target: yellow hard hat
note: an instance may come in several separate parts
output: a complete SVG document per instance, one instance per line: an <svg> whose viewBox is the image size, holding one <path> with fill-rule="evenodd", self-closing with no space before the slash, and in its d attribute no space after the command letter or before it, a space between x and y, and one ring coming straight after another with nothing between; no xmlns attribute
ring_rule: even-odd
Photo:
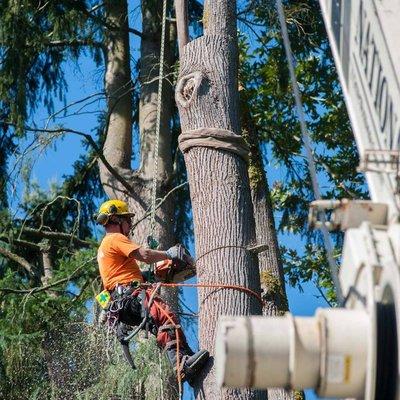
<svg viewBox="0 0 400 400"><path fill-rule="evenodd" d="M114 215L121 216L132 217L136 214L129 212L128 208L128 204L126 202L119 200L115 199L113 200L109 200L105 202L100 206L99 211L96 217L97 222L102 225L106 225L108 222L110 217Z"/></svg>

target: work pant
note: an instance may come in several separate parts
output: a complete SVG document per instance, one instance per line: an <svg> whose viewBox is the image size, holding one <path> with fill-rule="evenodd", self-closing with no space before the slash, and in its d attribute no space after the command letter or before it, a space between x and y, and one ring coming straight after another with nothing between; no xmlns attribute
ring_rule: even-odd
<svg viewBox="0 0 400 400"><path fill-rule="evenodd" d="M176 346L176 341L179 340L179 346L182 350L186 349L190 351L187 344L185 336L181 328L177 317L170 308L159 296L155 296L149 308L148 304L152 293L152 289L147 289L145 293L144 305L148 310L150 317L150 331L156 335L157 339L157 343L161 349ZM142 320L142 306L140 300L140 294L143 289L137 289L132 294L123 298L122 302L123 306L119 313L119 321L132 326L138 326Z"/></svg>

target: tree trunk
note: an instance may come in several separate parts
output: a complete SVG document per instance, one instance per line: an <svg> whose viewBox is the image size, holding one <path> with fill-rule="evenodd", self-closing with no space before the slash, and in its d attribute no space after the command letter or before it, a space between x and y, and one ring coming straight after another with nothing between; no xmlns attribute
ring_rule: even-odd
<svg viewBox="0 0 400 400"><path fill-rule="evenodd" d="M141 200L146 203L148 208L151 204L151 193L155 162L157 102L158 98L158 81L161 41L162 1L148 1L142 1L142 30L140 72L141 93L139 103L139 121L141 152L141 158L140 171L137 182L142 187ZM173 103L173 94L172 85L164 78L163 86L162 107L160 131L157 182L157 198L163 197L172 189L173 167L171 144L171 135L169 124L172 117ZM165 249L175 245L174 226L174 196L170 196L156 212L155 237L159 243L160 249ZM175 59L171 48L176 40L176 34L167 21L164 63L165 74L169 74ZM162 296L175 312L178 308L178 290L170 288L166 289L162 288ZM149 218L141 223L135 228L134 239L140 243L144 243L149 233ZM136 208L139 204L131 205ZM140 210L142 214L145 209Z"/></svg>
<svg viewBox="0 0 400 400"><path fill-rule="evenodd" d="M255 230L246 163L238 155L228 151L207 147L198 143L185 151L185 158L188 174L193 211L196 245L198 279L199 283L205 283L239 285L260 292L260 285L257 261L246 248L255 242ZM215 0L204 5L204 17L205 35L183 46L180 74L176 94L183 134L189 132L195 140L199 129L213 135L213 128L229 131L238 136L240 132L238 114L237 72L238 58L236 31L236 2L227 0ZM256 298L239 290L223 289L219 290L201 289L199 293L199 339L202 348L207 348L213 356L216 324L220 315L248 315L261 313L261 306ZM216 387L212 358L196 387L197 399L260 399L265 397L265 393L249 390L220 390Z"/></svg>
<svg viewBox="0 0 400 400"><path fill-rule="evenodd" d="M130 210L136 214L137 219L141 218L151 206L151 191L155 160L155 156L158 74L159 69L162 3L149 0L142 2L142 33L140 71L139 78L141 86L139 109L140 143L140 168L135 172L131 167L132 145L132 91L128 27L127 0L114 0L105 2L107 22L119 28L109 31L106 40L106 67L105 86L108 102L108 125L107 134L103 150L107 160L132 187L133 191L129 192L114 178L103 164L99 163L102 185L109 198L117 198L128 202ZM164 197L172 188L172 170L171 143L169 125L172 113L173 95L172 87L164 79L162 106L157 182L157 197ZM154 236L159 243L162 250L175 244L174 231L174 199L171 195L156 212ZM149 217L138 224L131 238L140 244L146 245L146 238L150 234ZM175 291L169 290L162 295L172 308L177 308L177 296ZM167 33L165 65L166 71L174 63L170 48L170 39ZM176 390L169 385L165 384L164 400L172 399Z"/></svg>
<svg viewBox="0 0 400 400"><path fill-rule="evenodd" d="M139 171L131 170L132 142L132 107L129 56L129 44L126 0L119 0L106 3L107 21L122 29L110 31L107 38L107 70L105 78L105 85L108 102L108 126L106 139L103 150L108 161L128 182L135 189L131 194L113 177L104 165L100 163L101 180L106 194L111 198L126 199L131 210L136 213L138 219L147 211L151 203L151 187L154 168L155 134L157 103L158 72L160 49L161 2L146 1L142 2L143 22L143 36L141 44L141 62L140 75L141 91L139 109L139 119L141 143L141 161ZM172 110L172 87L164 83L162 105L162 114L160 134L160 147L157 178L158 182L157 197L163 197L172 187L172 172L171 143L169 126ZM155 235L162 249L174 244L173 223L173 196L170 196L157 211ZM133 234L133 239L144 244L149 233L149 218L138 224ZM165 65L172 66L172 58L168 40L166 44L166 52ZM114 93L121 94L115 97Z"/></svg>
<svg viewBox="0 0 400 400"><path fill-rule="evenodd" d="M139 122L141 151L140 178L145 191L140 194L149 206L151 202L151 185L154 173L156 140L156 123L158 92L158 80L160 57L160 48L162 5L162 1L142 1L142 27L143 37L141 42L140 77L141 91L139 103ZM171 140L169 125L172 116L173 98L172 86L164 78L163 87L162 107L159 144L158 170L157 177L157 196L161 197L172 189L172 163ZM173 245L173 196L164 203L157 213L156 220L157 239L160 243L160 247L164 248ZM170 46L170 41L167 39L165 45L164 70L168 73L174 61ZM149 233L148 219L136 227L135 238L145 239ZM167 24L166 37L169 38L169 24Z"/></svg>
<svg viewBox="0 0 400 400"><path fill-rule="evenodd" d="M246 95L244 92L241 96L242 134L250 148L249 167L248 169L256 229L257 243L264 244L268 246L266 250L258 255L261 286L263 293L264 304L262 312L264 316L272 316L282 314L288 310L288 302L285 289L284 275L282 263L274 220L269 188L267 179L265 175L256 127L254 122ZM294 391L295 392L277 388L268 390L268 400L298 400L302 399L302 392Z"/></svg>
<svg viewBox="0 0 400 400"><path fill-rule="evenodd" d="M132 145L132 90L130 60L127 4L126 0L106 0L105 5L107 22L111 25L122 29L107 30L106 41L106 60L105 91L107 96L108 120L107 138L103 150L106 159L114 166L130 170L131 165ZM109 195L115 195L119 188L114 184L113 179L105 168L101 168L101 174L102 182L106 192Z"/></svg>
<svg viewBox="0 0 400 400"><path fill-rule="evenodd" d="M265 302L263 308L263 315L268 316L278 315L288 311L288 303L285 288L284 275L277 237L272 208L268 183L265 174L259 144L257 133L257 128L254 123L249 105L249 101L244 92L241 96L242 133L250 149L249 165L248 169L249 175L251 194L253 205L257 239L257 243L264 244L268 246L266 250L258 255L261 286Z"/></svg>

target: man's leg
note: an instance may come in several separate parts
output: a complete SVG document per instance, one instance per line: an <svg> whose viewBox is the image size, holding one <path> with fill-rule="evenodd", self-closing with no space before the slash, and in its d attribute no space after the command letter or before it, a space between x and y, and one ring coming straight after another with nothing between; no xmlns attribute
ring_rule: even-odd
<svg viewBox="0 0 400 400"><path fill-rule="evenodd" d="M166 350L169 359L174 368L178 365L179 371L184 376L182 377L190 382L205 364L209 357L209 353L205 350L201 350L195 353L190 348L187 343L186 338L175 314L171 311L169 306L158 297L155 297L149 311L150 314L158 328L157 343L161 348Z"/></svg>

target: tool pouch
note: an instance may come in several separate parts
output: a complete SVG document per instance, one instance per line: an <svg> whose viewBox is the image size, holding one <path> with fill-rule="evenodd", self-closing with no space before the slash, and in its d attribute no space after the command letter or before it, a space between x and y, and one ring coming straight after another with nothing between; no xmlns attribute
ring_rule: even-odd
<svg viewBox="0 0 400 400"><path fill-rule="evenodd" d="M137 326L141 323L143 318L142 315L142 308L141 303L137 297L132 295L130 296L126 296L119 300L121 308L119 314L119 321L131 326Z"/></svg>

